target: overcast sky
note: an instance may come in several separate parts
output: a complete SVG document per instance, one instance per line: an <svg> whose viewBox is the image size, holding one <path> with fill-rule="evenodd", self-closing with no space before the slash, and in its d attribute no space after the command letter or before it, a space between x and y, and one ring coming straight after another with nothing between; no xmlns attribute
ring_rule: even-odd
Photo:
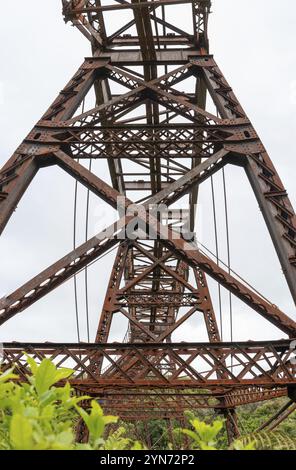
<svg viewBox="0 0 296 470"><path fill-rule="evenodd" d="M296 204L296 153L294 143L296 128L296 63L295 44L296 0L248 0L215 0L213 4L210 25L211 50L266 146L288 190L292 203ZM86 56L90 55L88 41L76 30L62 21L60 0L17 0L1 4L1 15L6 20L1 22L0 127L1 167L71 77ZM0 296L7 294L72 249L73 229L73 203L74 181L60 170L49 168L40 172L22 200L0 240ZM232 267L255 287L296 320L295 310L256 202L242 170L235 168L226 171L228 186ZM66 283L0 328L0 340L25 340L76 341L73 293L73 280ZM237 340L279 338L285 336L238 301L234 301L234 333ZM113 258L111 253L90 269L89 285L91 329L94 336ZM209 248L213 248L213 224L206 184L201 194L201 226L198 236ZM193 317L179 332L175 339L197 341L206 339L200 319ZM79 280L79 308L82 337L86 340L83 280L82 276ZM83 222L85 203L85 191L79 190L79 216L82 224L78 234L78 242L83 242ZM117 316L111 340L121 339L125 332L126 322ZM225 240L222 205L218 202L221 237L220 255L225 259ZM223 301L225 324L225 339L230 339L227 324L228 296L223 292ZM98 216L97 202L92 198L91 215L95 223ZM105 171L102 162L97 162L95 168L101 176ZM217 287L211 282L213 298L217 304ZM216 183L218 192L222 180L217 176ZM179 5L177 13L181 14L183 7ZM89 232L96 230L93 222ZM217 200L222 201L222 194L218 194Z"/></svg>

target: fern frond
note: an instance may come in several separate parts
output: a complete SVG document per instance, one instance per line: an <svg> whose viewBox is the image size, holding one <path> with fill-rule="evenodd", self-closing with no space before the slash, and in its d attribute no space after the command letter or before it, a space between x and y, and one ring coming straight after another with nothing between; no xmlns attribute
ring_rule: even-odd
<svg viewBox="0 0 296 470"><path fill-rule="evenodd" d="M254 443L255 448L258 450L296 450L296 438L290 437L289 434L282 431L261 431L259 432L251 433L245 436L242 436L239 440L239 442L246 446L249 444ZM235 444L231 447L235 448Z"/></svg>

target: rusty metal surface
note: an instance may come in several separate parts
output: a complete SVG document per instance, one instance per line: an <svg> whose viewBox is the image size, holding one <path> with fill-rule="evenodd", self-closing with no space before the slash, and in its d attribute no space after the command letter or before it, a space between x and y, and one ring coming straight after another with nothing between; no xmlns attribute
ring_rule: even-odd
<svg viewBox="0 0 296 470"><path fill-rule="evenodd" d="M98 390L103 389L107 386L127 387L158 388L207 389L221 387L230 389L254 386L266 388L296 385L296 365L290 360L295 358L295 353L291 348L290 341L283 340L270 342L216 343L122 343L102 344L98 343L86 344L52 344L48 343L38 344L15 343L9 344L4 343L4 360L5 368L15 362L18 372L23 376L27 368L25 352L32 353L38 361L44 357L48 357L61 366L71 366L75 372L70 381L77 386L87 385ZM103 367L98 374L97 365L103 358ZM169 367L174 362L174 371Z"/></svg>
<svg viewBox="0 0 296 470"><path fill-rule="evenodd" d="M72 366L75 371L72 381L78 392L91 394L99 399L105 408L127 419L174 416L181 418L185 409L213 408L224 412L229 440L239 433L234 407L287 395L296 384L295 366L291 362L290 341L221 343L221 336L207 281L208 276L269 321L292 339L296 336L296 323L275 305L199 249L193 240L175 236L186 218L192 231L195 224L195 209L200 185L227 165L238 165L245 169L267 225L292 296L296 302L296 216L286 191L259 137L209 50L208 33L209 0L110 1L102 6L100 0L62 0L65 22L71 22L90 42L93 56L86 59L0 172L0 233L4 229L17 205L39 168L57 165L115 209L120 196L126 210L138 193L144 211L121 217L114 226L82 244L0 301L0 324L4 323L62 284L111 248L118 245L102 310L98 315L98 328L93 333L95 344L5 344L4 368L14 363L22 379L27 371L24 350L38 359L49 356L60 366ZM173 334L193 316L204 318L209 343L173 343ZM108 344L112 323L118 312L128 319L129 326L123 343ZM175 18L173 25L168 19L168 9L180 4L189 9L192 21L185 31ZM107 161L111 183L82 166L85 159L101 159ZM122 11L129 12L131 18L116 31L110 33L108 11L120 18ZM149 239L126 237L124 231L129 223L140 224ZM80 111L80 106L92 86L95 92L96 102L93 108ZM160 219L147 212L152 204L166 204L167 208ZM217 116L205 108L208 93L218 111ZM181 198L186 198L187 206L183 212L178 211ZM186 80L195 85L186 91Z"/></svg>
<svg viewBox="0 0 296 470"><path fill-rule="evenodd" d="M287 387L291 390L296 388L296 366L289 362L293 355L288 341L281 341L273 343L265 342L256 343L176 344L158 344L153 346L146 344L54 344L46 343L36 344L4 343L4 364L6 369L13 364L22 381L30 371L26 362L26 353L32 355L38 363L44 358L49 358L60 367L71 367L75 371L70 381L79 394L87 394L96 398L107 412L117 413L122 419L133 421L148 420L169 417L180 420L187 410L195 411L210 408L222 413L227 417L232 417L228 425L232 427L233 411L235 407L286 396L288 392ZM174 372L169 366L173 357L175 367Z"/></svg>

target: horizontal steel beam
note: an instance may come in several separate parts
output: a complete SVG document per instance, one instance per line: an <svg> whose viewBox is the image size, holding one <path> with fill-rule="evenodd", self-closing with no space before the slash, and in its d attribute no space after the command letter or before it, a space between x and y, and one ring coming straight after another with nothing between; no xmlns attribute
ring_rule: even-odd
<svg viewBox="0 0 296 470"><path fill-rule="evenodd" d="M296 386L296 375L295 352L291 347L291 341L281 340L277 341L229 343L165 343L102 344L4 343L3 363L5 369L15 364L15 372L24 377L24 373L29 371L26 361L25 353L32 355L39 361L46 357L58 360L59 367L71 367L74 372L70 382L75 386L84 386L94 387L98 390L115 387L130 387L155 388L164 387L168 389L209 389L219 386L230 389L254 386L266 388ZM104 371L100 374L96 369L95 363L101 358L104 362ZM164 364L169 360L174 360L174 371L166 371Z"/></svg>
<svg viewBox="0 0 296 470"><path fill-rule="evenodd" d="M111 11L115 11L125 9L134 9L151 7L156 8L159 6L174 5L185 4L192 3L192 0L157 0L153 1L145 1L137 3L136 2L130 3L129 2L114 4L98 6L81 7L77 7L71 8L71 3L69 4L69 8L65 8L65 14L66 18L71 18L72 14L73 15L84 13L98 12ZM205 2L209 3L209 0L202 0L198 3L204 4Z"/></svg>
<svg viewBox="0 0 296 470"><path fill-rule="evenodd" d="M142 52L138 50L120 49L120 51L115 49L111 49L107 51L100 54L100 58L108 59L112 64L117 65L123 64L126 65L137 65L141 66L154 63L160 65L182 65L187 63L191 59L196 59L202 57L209 58L213 56L200 56L199 52L194 48L185 48L183 49L171 48L164 50L156 50L155 53L156 58L152 61L148 61L143 58Z"/></svg>

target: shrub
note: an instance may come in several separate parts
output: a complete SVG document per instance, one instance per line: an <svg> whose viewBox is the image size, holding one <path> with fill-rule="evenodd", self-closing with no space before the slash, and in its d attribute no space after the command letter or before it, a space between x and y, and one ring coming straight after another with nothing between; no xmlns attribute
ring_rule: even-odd
<svg viewBox="0 0 296 470"><path fill-rule="evenodd" d="M11 369L0 375L0 450L74 450L85 449L89 450L118 449L138 449L142 448L140 444L125 437L125 431L122 427L104 440L106 426L111 423L116 423L118 418L114 416L105 416L99 404L93 399L90 404L90 410L84 410L78 403L83 400L90 398L86 396L76 397L73 390L68 382L63 386L58 387L54 384L70 377L74 371L67 369L58 369L49 359L43 359L39 366L32 358L26 357L32 374L27 376L27 382L21 383L16 381L17 377ZM87 444L75 443L75 423L80 416L87 427L89 436Z"/></svg>

